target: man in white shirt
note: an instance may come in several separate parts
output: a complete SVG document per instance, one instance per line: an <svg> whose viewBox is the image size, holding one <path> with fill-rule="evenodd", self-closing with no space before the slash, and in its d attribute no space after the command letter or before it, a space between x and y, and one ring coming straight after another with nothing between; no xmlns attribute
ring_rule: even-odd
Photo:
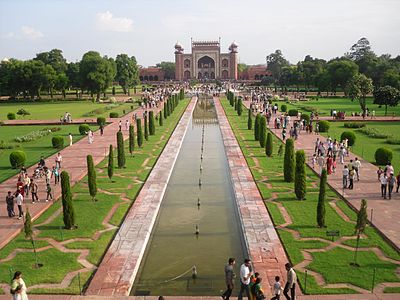
<svg viewBox="0 0 400 300"><path fill-rule="evenodd" d="M19 215L18 219L21 219L23 215L22 205L23 203L23 197L19 190L17 190L16 194L16 198L15 198L17 206L19 211Z"/></svg>
<svg viewBox="0 0 400 300"><path fill-rule="evenodd" d="M246 295L248 299L252 299L250 297L250 291L249 286L252 273L251 269L251 263L250 259L245 259L243 264L241 265L240 270L240 280L241 286L240 291L238 296L238 300L242 300L243 298L243 292L246 292Z"/></svg>
<svg viewBox="0 0 400 300"><path fill-rule="evenodd" d="M290 263L286 263L285 266L285 267L287 271L287 280L283 293L286 298L286 300L295 300L295 290L297 278L297 276ZM289 297L288 293L290 289L290 295Z"/></svg>
<svg viewBox="0 0 400 300"><path fill-rule="evenodd" d="M343 180L342 178L343 184L343 188L347 188L347 183L349 174L349 170L347 166L348 165L345 165L343 171L342 169Z"/></svg>
<svg viewBox="0 0 400 300"><path fill-rule="evenodd" d="M357 181L361 180L360 179L360 174L361 164L360 159L359 161L357 157L356 156L354 163L353 161L353 165L355 168L356 173L357 177Z"/></svg>

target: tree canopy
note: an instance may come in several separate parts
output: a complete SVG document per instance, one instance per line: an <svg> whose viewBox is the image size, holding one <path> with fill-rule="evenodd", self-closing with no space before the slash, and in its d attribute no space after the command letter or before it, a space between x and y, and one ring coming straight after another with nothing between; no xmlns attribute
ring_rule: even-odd
<svg viewBox="0 0 400 300"><path fill-rule="evenodd" d="M116 76L115 78L121 86L126 95L129 88L139 83L139 73L136 59L134 56L130 57L126 54L118 54L115 61L117 70L116 72Z"/></svg>

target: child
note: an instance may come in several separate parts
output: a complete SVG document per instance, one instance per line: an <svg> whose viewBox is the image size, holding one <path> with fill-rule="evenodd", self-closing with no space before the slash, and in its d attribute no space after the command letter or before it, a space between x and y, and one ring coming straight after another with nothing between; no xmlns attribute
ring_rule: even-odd
<svg viewBox="0 0 400 300"><path fill-rule="evenodd" d="M378 182L379 181L380 181L381 176L384 172L380 166L377 171Z"/></svg>
<svg viewBox="0 0 400 300"><path fill-rule="evenodd" d="M316 158L316 154L313 154L312 161L312 168L315 169L315 166L317 162Z"/></svg>
<svg viewBox="0 0 400 300"><path fill-rule="evenodd" d="M280 277L279 276L275 276L275 282L273 288L273 293L274 297L270 299L273 300L279 300L280 298L280 294L282 289L281 285L279 281L280 281Z"/></svg>
<svg viewBox="0 0 400 300"><path fill-rule="evenodd" d="M52 191L50 183L47 183L46 188L47 193L46 197L46 201L47 203L50 197L50 200L53 200Z"/></svg>

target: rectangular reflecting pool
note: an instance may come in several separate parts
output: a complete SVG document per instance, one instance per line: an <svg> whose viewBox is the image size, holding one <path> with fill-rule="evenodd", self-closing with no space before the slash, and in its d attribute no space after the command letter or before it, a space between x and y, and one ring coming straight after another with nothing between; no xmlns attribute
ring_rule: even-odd
<svg viewBox="0 0 400 300"><path fill-rule="evenodd" d="M132 295L154 295L207 296L220 295L221 291L225 290L224 267L229 257L235 257L237 262L235 271L237 275L235 286L239 286L239 267L247 252L245 248L226 156L221 134L212 100L202 98L198 101L195 109L169 182L152 235L131 292ZM193 267L197 270L197 279L192 279Z"/></svg>

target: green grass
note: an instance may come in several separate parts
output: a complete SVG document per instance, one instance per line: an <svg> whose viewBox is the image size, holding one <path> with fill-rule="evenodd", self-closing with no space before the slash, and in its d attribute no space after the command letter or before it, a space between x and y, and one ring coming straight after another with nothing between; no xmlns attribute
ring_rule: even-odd
<svg viewBox="0 0 400 300"><path fill-rule="evenodd" d="M315 294L327 295L332 294L355 294L359 292L349 288L323 288L318 285L314 277L310 275L307 275L307 283L305 282L306 278L306 277L305 273L298 271L297 270L296 274L301 287L304 294L312 295Z"/></svg>
<svg viewBox="0 0 400 300"><path fill-rule="evenodd" d="M330 238L326 236L326 230L339 230L341 236L354 236L354 223L344 220L330 204L326 203L326 228L318 228L316 219L319 179L308 167L306 171L307 177L307 193L305 201L297 201L293 189L293 183L287 183L283 181L283 157L276 155L281 142L273 136L274 152L272 157L267 158L264 151L254 139L253 131L247 130L247 114L238 117L234 110L224 98L222 104L258 187L264 199L280 202L289 214L293 223L286 227L298 232L302 238L314 239L319 238L327 241L311 240L303 240L293 237L292 233L279 228L278 233L292 263L297 264L304 260L302 249L320 249L328 245ZM345 251L341 248L333 248L339 251L332 251L328 254L318 252L314 253L318 258L312 268L326 278L333 278L339 274L349 271L345 281L351 283L358 282L359 278L351 271L348 262L354 257L354 252ZM400 281L393 270L396 265L380 260L372 251L363 251L363 257L361 261L369 271L371 266L375 265L379 268L380 264L388 269L376 280L376 284L386 281ZM379 247L386 256L396 260L400 260L399 254L372 228L368 226L365 232L366 236L362 242L363 247ZM350 289L330 289L318 286L313 277L309 276L307 287L307 293L316 294L341 293L355 293ZM338 205L351 220L356 220L356 214L337 195L334 191L328 188L326 192L327 201L336 201ZM277 206L270 201L266 201L266 205L275 225L283 224L284 220ZM343 264L339 272L330 267L331 259ZM353 246L354 239L343 243ZM372 264L365 264L364 259L371 259ZM303 275L299 272L300 283ZM362 280L367 279L362 276Z"/></svg>
<svg viewBox="0 0 400 300"><path fill-rule="evenodd" d="M343 122L331 122L330 125L329 133L323 135L327 136L328 135L339 140L342 132L346 131L350 131L354 132L356 136L356 140L355 144L351 147L351 151L357 155L372 163L375 163L374 155L376 150L381 147L385 147L391 149L393 152L393 158L392 163L395 169L396 170L400 170L400 145L393 145L386 143L386 139L382 139L372 138L366 135L361 133L356 129L345 128ZM381 132L391 135L396 139L400 139L400 122L368 122L366 128L375 128ZM362 167L361 170L362 173Z"/></svg>
<svg viewBox="0 0 400 300"><path fill-rule="evenodd" d="M0 141L2 140L6 143L18 147L13 149L0 149L0 182L5 180L18 173L18 170L10 168L9 155L13 150L22 150L26 153L27 157L25 165L27 167L38 163L41 156L47 157L59 151L58 149L54 149L52 146L51 140L53 136L60 136L64 137L64 145L65 147L69 145L68 134L72 133L74 143L84 136L79 135L78 129L79 125L70 125L56 126L36 125L32 126L0 126ZM31 132L40 130L44 128L49 128L51 127L58 127L62 130L53 132L34 141L22 143L13 142L16 136L21 136ZM91 126L93 130L97 129L97 126Z"/></svg>
<svg viewBox="0 0 400 300"><path fill-rule="evenodd" d="M21 108L23 108L31 114L24 117L16 115L17 119L34 120L60 120L60 117L65 115L65 112L69 112L72 116L73 119L84 118L86 113L109 106L111 103L97 103L90 101L79 101L63 100L65 101L43 102L30 102L8 103L0 103L0 120L7 120L7 114L11 112L16 113ZM137 103L123 103L120 105L116 105L115 108L103 112L87 118L96 118L100 116L108 117L110 112L118 112L121 117L124 109L127 112L131 111L131 106L137 107Z"/></svg>
<svg viewBox="0 0 400 300"><path fill-rule="evenodd" d="M317 102L315 99L311 99L308 101L302 101L290 103L289 104L285 103L288 106L288 109L298 109L304 112L309 114L310 112L303 108L317 108L319 116L330 116L330 111L334 109L338 111L345 111L347 116L351 116L351 112L362 112L358 101L353 101L349 98L325 98L321 97ZM367 98L367 106L371 112L375 109L376 116L385 116L385 106L379 107L379 105L373 104L373 98ZM400 116L400 106L395 107L388 107L388 116L392 116L393 112L394 112L396 116ZM280 110L280 106L285 102L278 102Z"/></svg>
<svg viewBox="0 0 400 300"><path fill-rule="evenodd" d="M71 283L67 288L55 289L45 289L41 288L33 289L29 289L29 293L32 294L80 294L83 288L83 284L88 281L91 275L91 272L85 272L78 275L77 275L72 279Z"/></svg>
<svg viewBox="0 0 400 300"><path fill-rule="evenodd" d="M385 288L384 289L384 293L400 293L400 287L387 287Z"/></svg>
<svg viewBox="0 0 400 300"><path fill-rule="evenodd" d="M108 179L106 173L107 159L96 166L98 178L97 183L99 190L96 197L98 201L93 202L88 194L87 177L85 177L72 188L73 194L73 202L78 228L74 230L63 230L62 213L47 224L38 226L54 214L60 207L60 201L55 202L35 223L36 230L40 230L36 238L51 238L58 241L79 238L93 239L96 231L106 229L102 222L115 204L121 203L108 222L118 227L132 202L127 203L121 202L120 198L125 196L133 201L143 184L137 183L134 178L146 178L168 140L186 107L190 101L186 100L180 102L174 113L165 121L163 127L156 126L156 134L150 137L149 141L145 142L141 149L136 149L133 157L128 154L128 146L126 142L126 168L114 170L114 175L112 182ZM0 272L0 282L9 283L9 266L13 266L13 270L19 269L24 273L28 286L39 283L60 282L67 273L81 268L76 259L79 253L64 254L55 249L51 249L39 253L40 262L44 261L46 267L36 270L30 270L28 258L33 262L33 253L21 253L15 258L1 265ZM115 230L103 232L96 240L83 241L66 243L65 247L71 249L89 249L88 261L97 266L115 233ZM25 241L21 234L4 248L0 250L0 258L5 257L15 249L20 248L31 248L29 242ZM70 286L65 289L35 289L33 293L65 293L78 294L79 290L77 277L75 277ZM85 284L92 273L88 272L81 275L81 285ZM46 246L47 242L37 240L37 245ZM115 194L110 195L101 192L102 189ZM148 157L148 161L145 169L142 165ZM63 264L62 269L57 265ZM56 269L53 276L52 269Z"/></svg>

